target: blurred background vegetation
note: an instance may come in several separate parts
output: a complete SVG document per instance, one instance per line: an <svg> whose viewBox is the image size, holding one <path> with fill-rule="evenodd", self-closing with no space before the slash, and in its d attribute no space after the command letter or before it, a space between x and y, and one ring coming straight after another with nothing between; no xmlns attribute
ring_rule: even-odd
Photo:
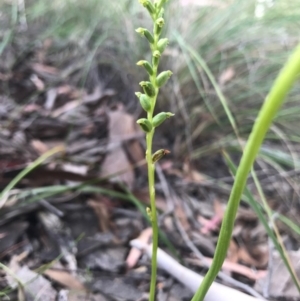
<svg viewBox="0 0 300 301"><path fill-rule="evenodd" d="M157 110L174 112L177 116L161 126L155 136L155 148L166 148L171 150L172 164L181 171L197 171L200 176L196 181L197 188L208 185L213 193L220 188L226 201L233 181L223 156L228 153L237 165L241 154L241 148L246 142L257 114L274 80L293 49L300 42L300 9L299 0L232 0L228 1L170 0L166 12L166 26L164 36L169 37L170 43L163 55L161 68L173 70L173 76L160 93ZM22 126L18 122L23 113L21 106L37 104L45 108L46 93L53 87L67 85L93 93L97 85L105 89L112 89L117 92L109 98L108 106L122 104L126 111L137 118L143 113L134 92L139 90L138 82L146 78L145 71L135 64L142 59L149 59L148 43L135 32L135 28L152 26L149 17L137 0L106 1L102 0L0 0L0 150L4 140L18 127L23 131L34 118L26 120ZM300 229L298 220L300 188L299 182L300 152L300 85L298 81L273 123L261 150L255 166L259 180L270 205L256 200L264 198L250 178L248 190L242 198L258 208L255 212L267 227L280 212L282 221L288 225L298 246ZM35 61L48 68L43 77L45 87L39 90L32 82L31 73ZM207 201L209 196L206 190L201 194L197 194L190 185L182 194ZM54 184L43 188L43 192L58 194L72 188L68 187L56 192ZM183 177L181 173L174 186L180 187ZM65 131L54 138L68 139ZM7 105L14 109L1 111ZM35 131L42 132L44 125L41 121L42 126ZM91 117L86 109L85 120ZM105 132L104 126L100 123L100 131ZM282 252L281 247L274 242L277 249ZM97 134L97 138L102 139L104 135ZM50 73L52 66L57 72ZM70 128L75 129L76 120ZM272 237L272 229L267 234ZM51 126L56 122L53 117Z"/></svg>
<svg viewBox="0 0 300 301"><path fill-rule="evenodd" d="M256 1L195 1L173 0L168 2L166 35L170 40L170 45L163 58L163 67L172 70L175 75L160 96L159 107L177 113L171 127L162 128L163 136L176 159L193 161L198 168L204 170L209 175L217 178L223 174L220 164L224 165L221 155L222 150L226 150L240 158L240 150L237 135L242 143L247 139L258 111L272 83L291 51L299 41L300 17L300 7L297 0ZM104 78L107 70L114 70L118 80L113 83L118 86L119 99L130 113L138 116L141 112L134 95L138 87L137 83L146 75L135 64L139 59L149 58L149 52L146 41L141 40L135 32L135 28L150 25L150 21L137 0L107 1L101 0L26 0L28 1L2 1L0 18L1 36L0 52L3 60L2 68L7 70L17 66L19 60L30 53L31 49L43 46L49 38L52 42L47 59L48 63L63 70L62 77L69 77L78 85L86 85L88 71L95 66L101 64L107 66L101 71ZM300 108L299 104L300 84L291 92L287 102L278 115L268 135L260 154L259 163L261 169L268 168L282 172L295 171L299 168L299 118ZM76 72L71 69L65 68L72 60L77 67ZM26 95L21 101L29 101L30 97Z"/></svg>

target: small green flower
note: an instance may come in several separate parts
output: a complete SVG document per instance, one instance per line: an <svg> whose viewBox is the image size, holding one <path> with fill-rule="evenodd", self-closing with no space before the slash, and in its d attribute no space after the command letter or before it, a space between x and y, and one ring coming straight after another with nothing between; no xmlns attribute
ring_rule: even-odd
<svg viewBox="0 0 300 301"><path fill-rule="evenodd" d="M155 89L151 82L147 81L143 81L139 83L140 85L143 89L145 93L146 94L150 97L156 96L155 95Z"/></svg>
<svg viewBox="0 0 300 301"><path fill-rule="evenodd" d="M165 23L163 18L161 17L156 20L156 24L161 28L163 27Z"/></svg>
<svg viewBox="0 0 300 301"><path fill-rule="evenodd" d="M156 50L153 52L153 56L157 58L160 58L161 54L158 50Z"/></svg>
<svg viewBox="0 0 300 301"><path fill-rule="evenodd" d="M146 210L146 212L151 222L153 221L152 217L152 213L150 207L147 207Z"/></svg>
<svg viewBox="0 0 300 301"><path fill-rule="evenodd" d="M166 83L173 73L169 70L168 71L164 71L159 74L156 79L156 83L158 86L159 87L163 86Z"/></svg>
<svg viewBox="0 0 300 301"><path fill-rule="evenodd" d="M162 124L165 120L175 115L176 114L174 114L170 112L162 112L160 113L155 116L154 117L152 121L153 127L157 127Z"/></svg>
<svg viewBox="0 0 300 301"><path fill-rule="evenodd" d="M145 68L149 75L153 75L153 71L152 67L149 62L145 60L142 60L138 62L137 63L138 66L143 66Z"/></svg>
<svg viewBox="0 0 300 301"><path fill-rule="evenodd" d="M157 50L156 49L153 53L153 64L156 66L158 66L160 55L161 57L161 53Z"/></svg>
<svg viewBox="0 0 300 301"><path fill-rule="evenodd" d="M148 43L152 44L154 43L154 39L152 34L147 29L143 28L139 27L141 28L137 28L136 31L138 33L143 37L147 37L145 38L150 42Z"/></svg>
<svg viewBox="0 0 300 301"><path fill-rule="evenodd" d="M143 131L147 133L150 132L151 132L151 131L153 127L151 123L148 119L144 118L139 119L137 120L137 124L139 124Z"/></svg>
<svg viewBox="0 0 300 301"><path fill-rule="evenodd" d="M143 109L147 112L149 112L151 109L151 99L145 94L139 93L141 92L137 92L135 93L138 98L139 98L140 102L141 105Z"/></svg>
<svg viewBox="0 0 300 301"><path fill-rule="evenodd" d="M166 38L162 38L164 39L160 39L157 44L157 48L161 54L163 53L167 46L169 42L170 41Z"/></svg>
<svg viewBox="0 0 300 301"><path fill-rule="evenodd" d="M164 19L161 17L159 18L155 21L155 26L156 24L155 29L155 33L158 35L160 35L163 27L164 25Z"/></svg>
<svg viewBox="0 0 300 301"><path fill-rule="evenodd" d="M151 16L155 13L155 8L152 3L151 1L147 0L139 0L140 3L147 9Z"/></svg>

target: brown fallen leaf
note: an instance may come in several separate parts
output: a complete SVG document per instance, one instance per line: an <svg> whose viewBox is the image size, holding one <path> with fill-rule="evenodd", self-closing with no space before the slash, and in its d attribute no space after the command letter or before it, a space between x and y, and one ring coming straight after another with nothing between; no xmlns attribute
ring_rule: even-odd
<svg viewBox="0 0 300 301"><path fill-rule="evenodd" d="M256 222L258 219L257 214L251 209L247 208L239 207L238 214L237 212L236 221L234 222L240 221L246 223Z"/></svg>
<svg viewBox="0 0 300 301"><path fill-rule="evenodd" d="M219 77L218 81L221 86L225 85L227 83L232 80L235 75L235 69L231 66L229 67L223 71Z"/></svg>
<svg viewBox="0 0 300 301"><path fill-rule="evenodd" d="M55 118L56 118L63 114L72 110L73 110L81 105L82 105L82 100L78 99L71 101L68 102L64 105L52 111L51 116Z"/></svg>
<svg viewBox="0 0 300 301"><path fill-rule="evenodd" d="M41 155L45 153L49 150L48 146L40 140L36 139L32 139L34 140L31 140L30 144L36 151L39 155Z"/></svg>
<svg viewBox="0 0 300 301"><path fill-rule="evenodd" d="M175 208L174 216L180 221L181 225L185 231L190 231L191 227L190 223L188 219L187 213L185 211L181 202L178 202L175 206L174 210Z"/></svg>
<svg viewBox="0 0 300 301"><path fill-rule="evenodd" d="M109 140L108 147L109 151L102 165L102 169L101 176L106 177L113 176L109 179L114 182L122 182L126 184L130 190L133 188L135 177L132 164L130 162L123 147L121 142L124 137L131 135L137 132L135 124L136 123L133 117L127 113L121 110L111 111L108 113L109 117Z"/></svg>
<svg viewBox="0 0 300 301"><path fill-rule="evenodd" d="M62 86L57 87L57 91L58 95L62 95L63 94L71 96L69 97L71 98L80 97L82 93L82 92L75 87L67 84L60 85Z"/></svg>
<svg viewBox="0 0 300 301"><path fill-rule="evenodd" d="M255 283L255 289L260 292L266 291L266 288L268 288L268 297L272 298L299 301L300 297L299 292L281 258L277 251L273 253L272 264L272 269L267 272L266 276ZM300 258L300 250L296 251L289 251L287 255L288 255L290 263L293 268L298 279L300 278L300 264L299 266Z"/></svg>
<svg viewBox="0 0 300 301"><path fill-rule="evenodd" d="M133 164L136 166L140 166L141 169L146 171L146 168L145 153L141 146L140 142L138 140L134 139L125 143L125 146L126 152L132 164ZM143 163L144 161L144 165Z"/></svg>
<svg viewBox="0 0 300 301"><path fill-rule="evenodd" d="M189 182L195 182L200 183L200 184L204 182L206 178L206 176L201 173L193 168L190 163L191 162L186 161L183 166L184 175L184 179Z"/></svg>
<svg viewBox="0 0 300 301"><path fill-rule="evenodd" d="M79 290L85 291L86 289L82 283L73 275L68 272L63 270L53 269L47 269L43 274L49 277L54 281L70 289Z"/></svg>
<svg viewBox="0 0 300 301"><path fill-rule="evenodd" d="M45 83L35 74L33 74L30 78L30 79L34 84L37 90L39 91L43 91L45 88Z"/></svg>
<svg viewBox="0 0 300 301"><path fill-rule="evenodd" d="M58 73L58 69L52 66L42 64L38 63L33 63L32 65L32 69L39 74L43 75L44 74L57 75Z"/></svg>
<svg viewBox="0 0 300 301"><path fill-rule="evenodd" d="M266 276L267 272L266 270L258 270L256 271L250 268L240 264L231 262L226 259L223 264L222 269L230 272L234 272L244 276L252 280L258 280L263 278ZM205 257L205 263L202 263L199 259L195 259L187 258L186 261L192 264L203 267L203 266L207 266L208 263L209 267L214 259Z"/></svg>
<svg viewBox="0 0 300 301"><path fill-rule="evenodd" d="M35 54L36 57L38 62L41 64L43 64L46 60L47 54L49 49L53 43L53 40L50 38L48 38L44 40L42 44L42 47L38 48Z"/></svg>
<svg viewBox="0 0 300 301"><path fill-rule="evenodd" d="M22 112L27 113L38 112L42 112L43 108L40 106L36 104L28 104L24 106Z"/></svg>
<svg viewBox="0 0 300 301"><path fill-rule="evenodd" d="M250 266L257 267L255 268L260 268L265 267L268 261L268 249L267 245L253 245L251 252L252 254L247 250L245 246L240 247L238 251L239 262L240 261L241 261ZM252 256L253 252L256 256Z"/></svg>
<svg viewBox="0 0 300 301"><path fill-rule="evenodd" d="M110 215L107 206L103 203L101 199L106 199L106 197L102 196L96 200L90 200L88 201L88 205L93 208L94 211L98 218L99 227L101 230L101 232L107 232L109 231L110 219Z"/></svg>
<svg viewBox="0 0 300 301"><path fill-rule="evenodd" d="M227 260L232 263L237 263L238 261L238 246L234 240L232 239L231 239L228 251L227 252Z"/></svg>

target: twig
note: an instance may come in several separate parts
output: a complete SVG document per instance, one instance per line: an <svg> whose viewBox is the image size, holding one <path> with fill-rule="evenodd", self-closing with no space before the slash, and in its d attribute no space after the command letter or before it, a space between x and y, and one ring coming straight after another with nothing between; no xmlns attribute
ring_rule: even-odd
<svg viewBox="0 0 300 301"><path fill-rule="evenodd" d="M171 275L188 288L195 293L203 280L203 277L183 266L162 250L158 248L157 253L157 262L159 267L164 270ZM265 300L262 298L257 298L247 295L246 294L218 283L213 282L204 300L207 301L248 301L252 301ZM131 246L141 249L151 258L152 254L152 246L144 244L138 240L134 240L130 242Z"/></svg>

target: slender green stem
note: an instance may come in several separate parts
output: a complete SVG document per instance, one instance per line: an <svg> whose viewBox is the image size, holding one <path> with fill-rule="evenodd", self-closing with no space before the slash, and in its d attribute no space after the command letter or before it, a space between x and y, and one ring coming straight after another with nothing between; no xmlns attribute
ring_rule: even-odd
<svg viewBox="0 0 300 301"><path fill-rule="evenodd" d="M148 73L150 82L141 82L140 84L143 88L145 95L138 92L136 94L140 101L142 107L147 113L147 119L143 118L139 119L137 122L146 133L146 142L147 146L146 153L146 158L148 169L148 180L151 209L146 209L151 220L152 226L152 252L151 277L149 301L155 301L156 282L157 272L157 260L158 238L159 233L158 231L157 214L155 196L155 162L160 159L159 155L164 155L167 151L162 149L152 154L152 145L156 126L157 127L168 118L175 115L169 112L162 112L153 117L156 102L160 87L165 84L172 74L170 70L161 72L158 76L158 68L160 57L167 45L169 39L160 39L160 37L164 23L162 6L166 3L167 0L160 0L153 3L151 0L139 0L142 5L147 9L154 23L153 26L153 35L147 29L139 28L135 30L148 40L152 54L152 64L143 60L138 62L137 65L144 67Z"/></svg>
<svg viewBox="0 0 300 301"><path fill-rule="evenodd" d="M151 271L151 277L150 290L149 301L155 301L156 282L157 274L157 260L158 238L158 231L157 214L155 196L155 165L152 159L152 146L155 129L154 127L151 132L147 133L146 139L147 149L146 156L148 171L148 177L149 193L151 209L152 236L152 248ZM155 88L155 95L152 100L152 108L150 112L148 112L147 117L150 122L152 122L154 110L158 93L158 88ZM154 57L153 60L153 75L149 77L154 87L156 86L155 82L157 75L157 70L158 68L156 64L154 64ZM158 36L154 34L154 42L153 49L156 49L157 45Z"/></svg>
<svg viewBox="0 0 300 301"><path fill-rule="evenodd" d="M300 44L295 50L276 80L260 111L246 146L239 166L237 172L235 180L230 196L224 217L219 237L213 262L210 268L198 290L191 301L202 301L222 266L226 256L231 237L235 219L241 196L245 187L248 175L265 136L270 126L272 121L283 102L287 94L295 81L300 74Z"/></svg>
<svg viewBox="0 0 300 301"><path fill-rule="evenodd" d="M150 290L149 301L155 301L156 284L157 272L157 260L158 238L158 231L157 214L155 196L155 165L152 159L152 145L155 128L150 131L152 132L147 133L146 141L147 147L146 157L148 170L148 177L149 193L151 209L152 236L152 248L151 271L151 277ZM151 111L147 113L147 117L150 122L152 122L154 110L159 90L156 86L156 81L158 66L158 61L153 56L152 59L153 75L149 77L151 82L155 89L155 94L152 100L152 106ZM154 23L153 31L154 33L154 42L151 48L153 54L157 48L157 44L159 37L155 32L156 23Z"/></svg>
<svg viewBox="0 0 300 301"><path fill-rule="evenodd" d="M152 142L154 133L154 129L151 132L147 134L147 154L148 176L149 192L151 208L151 220L153 232L152 245L152 255L151 274L150 295L149 300L154 301L155 299L156 280L157 268L157 259L158 237L158 230L157 217L155 199L155 177L154 175L155 171L154 164L152 161Z"/></svg>

